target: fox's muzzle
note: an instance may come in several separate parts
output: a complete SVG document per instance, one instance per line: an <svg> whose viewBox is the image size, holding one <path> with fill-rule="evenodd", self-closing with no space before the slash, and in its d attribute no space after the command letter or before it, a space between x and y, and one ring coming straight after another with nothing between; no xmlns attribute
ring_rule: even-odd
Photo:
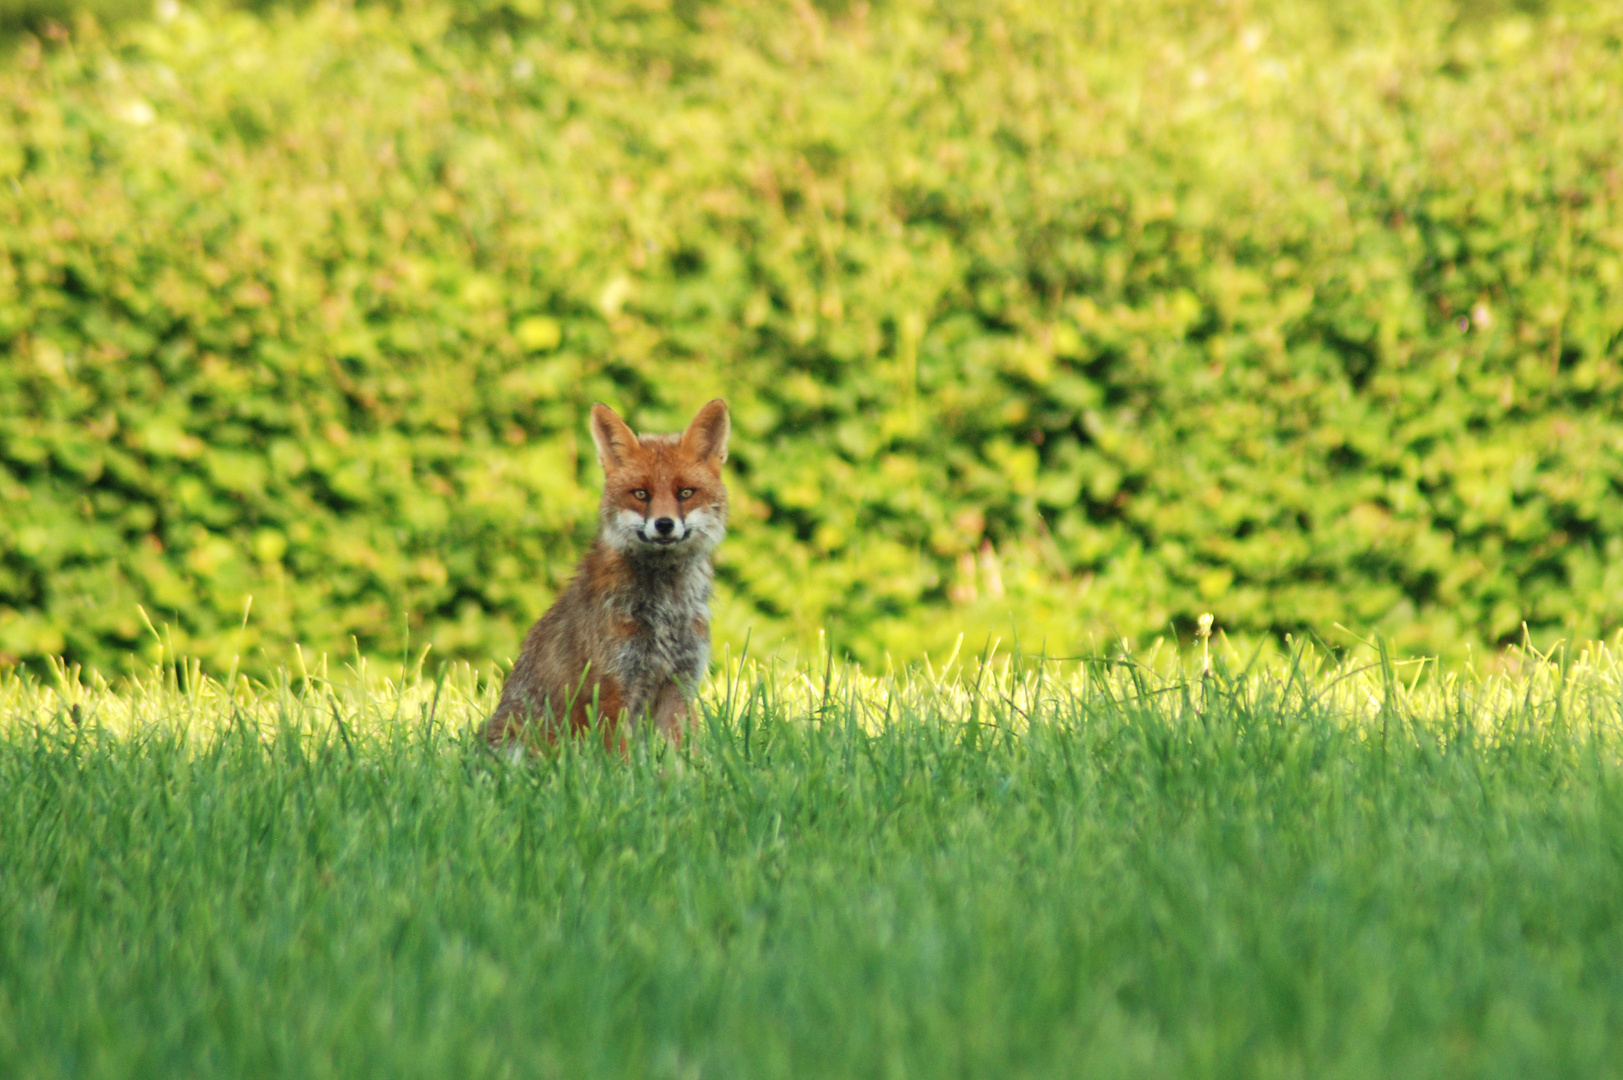
<svg viewBox="0 0 1623 1080"><path fill-rule="evenodd" d="M656 518L645 519L638 531L639 538L646 543L666 545L677 543L685 539L690 531L683 520L666 516Z"/></svg>

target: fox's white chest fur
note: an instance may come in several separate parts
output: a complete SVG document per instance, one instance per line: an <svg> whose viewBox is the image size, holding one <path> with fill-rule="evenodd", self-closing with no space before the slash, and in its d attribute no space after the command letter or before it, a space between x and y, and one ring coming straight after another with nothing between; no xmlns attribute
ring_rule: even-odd
<svg viewBox="0 0 1623 1080"><path fill-rule="evenodd" d="M640 561L636 569L637 586L628 597L617 599L615 615L635 623L636 631L618 648L614 674L627 690L626 699L633 712L650 703L659 686L674 678L685 696L693 694L707 672L709 661L709 637L695 626L708 628L713 574L709 559L672 557Z"/></svg>

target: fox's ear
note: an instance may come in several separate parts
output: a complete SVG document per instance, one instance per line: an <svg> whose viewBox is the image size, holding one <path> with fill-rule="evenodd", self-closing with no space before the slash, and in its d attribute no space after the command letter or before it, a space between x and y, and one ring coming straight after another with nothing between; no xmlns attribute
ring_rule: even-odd
<svg viewBox="0 0 1623 1080"><path fill-rule="evenodd" d="M606 469L618 468L624 464L638 446L637 437L613 410L601 403L594 403L591 413L591 432L596 448L599 463Z"/></svg>
<svg viewBox="0 0 1623 1080"><path fill-rule="evenodd" d="M727 460L727 443L730 432L730 420L727 405L723 399L716 398L701 408L682 436L682 445L703 460L714 459L717 465Z"/></svg>

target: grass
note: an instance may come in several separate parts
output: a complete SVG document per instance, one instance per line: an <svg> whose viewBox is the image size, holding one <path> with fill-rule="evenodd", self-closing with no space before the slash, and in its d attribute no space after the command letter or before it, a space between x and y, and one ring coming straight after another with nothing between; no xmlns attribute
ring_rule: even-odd
<svg viewBox="0 0 1623 1080"><path fill-rule="evenodd" d="M709 689L706 723L680 752L647 744L622 760L584 741L532 766L509 766L480 751L472 733L492 694L467 668L433 679L284 677L274 686L225 685L176 668L129 686L0 682L0 1076L1109 1077L1613 1076L1623 1074L1623 662L1598 646L1571 658L1519 655L1495 676L1446 676L1382 659L1337 668L1309 654L1256 664L1167 657L1082 665L990 659L876 680L843 666L733 666Z"/></svg>

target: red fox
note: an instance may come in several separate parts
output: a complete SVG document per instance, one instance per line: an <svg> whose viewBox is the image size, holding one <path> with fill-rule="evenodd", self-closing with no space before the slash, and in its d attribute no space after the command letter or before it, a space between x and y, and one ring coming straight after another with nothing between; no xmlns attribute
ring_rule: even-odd
<svg viewBox="0 0 1623 1080"><path fill-rule="evenodd" d="M605 478L597 536L563 594L531 628L484 732L492 746L555 741L563 731L578 732L589 726L594 710L607 744L613 745L620 724L650 722L679 744L700 682L708 670L712 553L725 536L728 503L719 468L726 459L730 424L726 402L716 398L703 407L681 435L637 435L605 404L593 405L590 428Z"/></svg>

